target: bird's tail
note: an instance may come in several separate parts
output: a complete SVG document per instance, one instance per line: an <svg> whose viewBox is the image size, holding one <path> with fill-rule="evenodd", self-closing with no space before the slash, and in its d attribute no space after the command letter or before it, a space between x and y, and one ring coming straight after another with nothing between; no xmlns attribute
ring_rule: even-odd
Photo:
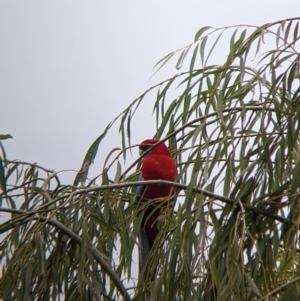
<svg viewBox="0 0 300 301"><path fill-rule="evenodd" d="M151 246L144 228L142 226L139 231L139 245L140 243L139 250L139 275L142 275L144 281L146 281L147 277L149 273L149 265L146 265L145 263L146 261L145 260L150 251L152 246Z"/></svg>

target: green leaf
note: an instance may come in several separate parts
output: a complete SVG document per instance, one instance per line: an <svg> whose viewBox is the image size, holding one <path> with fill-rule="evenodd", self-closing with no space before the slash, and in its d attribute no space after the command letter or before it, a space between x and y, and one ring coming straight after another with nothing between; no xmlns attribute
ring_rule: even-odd
<svg viewBox="0 0 300 301"><path fill-rule="evenodd" d="M293 20L289 21L289 22L286 29L284 37L284 43L287 44L288 42L288 38L292 23L293 23Z"/></svg>
<svg viewBox="0 0 300 301"><path fill-rule="evenodd" d="M246 273L245 272L245 277L247 282L252 290L258 297L262 297L262 296L257 286L251 277Z"/></svg>
<svg viewBox="0 0 300 301"><path fill-rule="evenodd" d="M200 47L200 54L201 62L202 66L205 66L204 61L204 54L206 43L208 39L207 35L206 38L205 36L201 42Z"/></svg>
<svg viewBox="0 0 300 301"><path fill-rule="evenodd" d="M223 30L218 36L211 48L207 56L205 61L204 66L206 66L211 55L215 47L219 41L219 40L224 32Z"/></svg>
<svg viewBox="0 0 300 301"><path fill-rule="evenodd" d="M168 54L156 63L153 69L154 70L156 69L155 73L156 73L171 59L176 52L172 52Z"/></svg>
<svg viewBox="0 0 300 301"><path fill-rule="evenodd" d="M119 161L117 161L117 167L115 176L114 181L116 183L118 182L122 173L122 170L121 165Z"/></svg>
<svg viewBox="0 0 300 301"><path fill-rule="evenodd" d="M198 41L204 32L210 29L213 29L213 27L208 26L204 26L206 27L201 27L203 28L199 29L195 36L194 41L194 42Z"/></svg>
<svg viewBox="0 0 300 301"><path fill-rule="evenodd" d="M73 185L76 186L81 182L85 181L87 177L90 165L92 164L97 154L99 146L113 124L114 122L113 120L106 128L102 134L96 139L90 147L86 154L84 159L80 170L77 174L74 181Z"/></svg>
<svg viewBox="0 0 300 301"><path fill-rule="evenodd" d="M181 69L181 68L186 57L191 47L191 45L181 51L181 53L178 60L176 64L176 68L177 70Z"/></svg>
<svg viewBox="0 0 300 301"><path fill-rule="evenodd" d="M0 134L0 140L3 140L13 138L10 134Z"/></svg>
<svg viewBox="0 0 300 301"><path fill-rule="evenodd" d="M195 62L197 57L198 51L198 49L199 45L197 45L194 50L190 65L190 71L191 73L194 69Z"/></svg>
<svg viewBox="0 0 300 301"><path fill-rule="evenodd" d="M293 37L293 38L295 42L298 38L299 39L298 33L299 31L299 22L300 21L296 22L294 30Z"/></svg>

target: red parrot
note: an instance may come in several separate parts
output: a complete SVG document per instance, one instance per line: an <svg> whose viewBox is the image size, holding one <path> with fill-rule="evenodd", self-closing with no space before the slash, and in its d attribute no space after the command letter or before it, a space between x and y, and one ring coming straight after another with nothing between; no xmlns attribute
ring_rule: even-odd
<svg viewBox="0 0 300 301"><path fill-rule="evenodd" d="M170 153L167 147L164 143L160 143L148 152L143 159L141 170L138 180L140 181L147 180L160 180L175 181L176 177L176 165L170 154ZM143 212L143 216L141 228L139 232L139 241L140 245L139 252L139 263L140 273L142 270L145 258L151 249L159 232L157 221L160 213L159 209L155 210L155 205L149 207ZM151 199L155 203L166 201L165 206L169 203L167 201L175 198L175 189L170 186L162 185L142 185L137 187L136 194L137 194L136 201L139 202L147 201ZM139 146L140 155L159 142L157 139L146 139Z"/></svg>

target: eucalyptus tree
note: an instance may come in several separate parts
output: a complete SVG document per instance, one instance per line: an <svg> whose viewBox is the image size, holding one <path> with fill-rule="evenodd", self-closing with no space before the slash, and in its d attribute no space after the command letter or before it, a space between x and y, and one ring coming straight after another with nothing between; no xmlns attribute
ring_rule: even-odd
<svg viewBox="0 0 300 301"><path fill-rule="evenodd" d="M81 168L72 184L62 184L57 173L36 164L9 160L3 157L0 181L4 187L2 194L1 253L1 270L0 292L2 300L146 300L249 300L300 300L299 246L298 242L300 215L299 193L300 179L300 154L299 141L300 119L300 91L299 18L292 18L258 26L244 25L215 28L207 26L199 29L190 45L169 53L155 65L155 72L173 64L177 69L172 76L154 85L134 100L107 127L88 149ZM180 193L174 208L160 217L161 231L147 260L156 273L156 278L145 282L139 281L137 273L137 235L141 222L141 213L149 204L137 205L134 200L141 157L131 162L133 132L138 131L134 124L143 103L152 99L156 130L152 135L167 143L178 166L178 179L175 183L156 181L162 184L178 187ZM112 124L118 124L122 143L121 148L112 150L106 157L101 175L93 179L88 178L88 170L96 157L99 147L112 132Z"/></svg>

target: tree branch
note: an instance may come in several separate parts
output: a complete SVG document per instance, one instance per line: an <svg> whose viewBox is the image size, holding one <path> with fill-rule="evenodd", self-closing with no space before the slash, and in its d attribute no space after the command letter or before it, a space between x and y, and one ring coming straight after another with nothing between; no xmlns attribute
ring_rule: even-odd
<svg viewBox="0 0 300 301"><path fill-rule="evenodd" d="M140 181L124 183L117 184L101 185L103 186L81 189L71 193L68 193L57 198L50 203L53 203L70 196L72 194L73 196L75 195L92 192L106 190L110 190L115 188L132 187L142 185L165 185L175 187L184 190L188 189L188 185L182 184L175 182L166 181L162 180L149 180L147 181ZM244 209L255 213L263 215L278 221L282 223L289 223L288 219L276 214L270 212L247 204L243 204ZM202 194L215 200L218 200L228 204L234 205L239 208L241 208L240 204L234 200L205 190L194 187L193 191L197 193ZM46 204L42 206L49 205Z"/></svg>

